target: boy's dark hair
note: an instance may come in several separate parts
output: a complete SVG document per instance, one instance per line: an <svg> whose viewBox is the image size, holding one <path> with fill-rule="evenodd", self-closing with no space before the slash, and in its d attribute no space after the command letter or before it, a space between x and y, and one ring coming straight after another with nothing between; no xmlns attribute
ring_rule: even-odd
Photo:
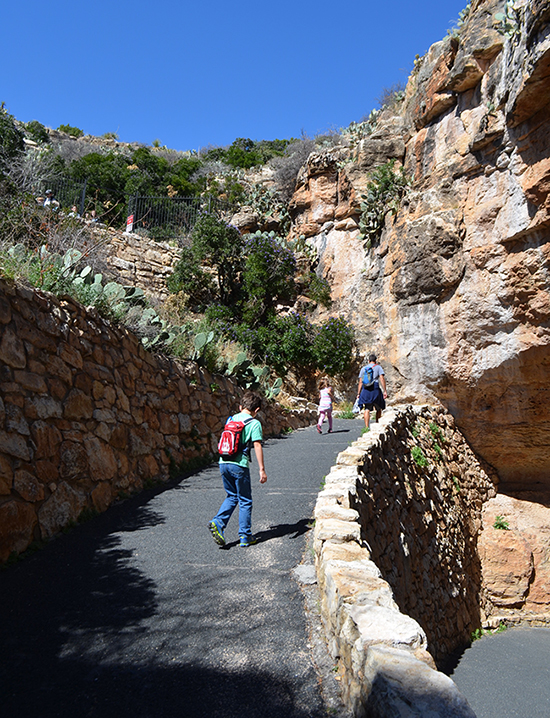
<svg viewBox="0 0 550 718"><path fill-rule="evenodd" d="M376 355L374 353L370 353L368 357L368 361L371 362L376 363L377 359Z"/></svg>
<svg viewBox="0 0 550 718"><path fill-rule="evenodd" d="M257 409L261 409L262 402L261 397L257 394L251 391L246 391L243 395L240 401L240 405L242 409L246 409L253 413Z"/></svg>

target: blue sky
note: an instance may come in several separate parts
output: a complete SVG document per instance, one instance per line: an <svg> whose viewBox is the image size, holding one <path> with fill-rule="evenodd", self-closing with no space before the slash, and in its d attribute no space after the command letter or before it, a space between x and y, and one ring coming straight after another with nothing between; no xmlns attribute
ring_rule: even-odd
<svg viewBox="0 0 550 718"><path fill-rule="evenodd" d="M24 4L3 3L0 26L0 100L16 118L26 122L35 119L52 128L67 123L95 135L116 131L121 140L150 143L154 140L178 150L229 144L238 136L255 140L296 137L304 132L310 136L357 121L374 107L383 88L406 81L416 54L424 54L431 44L443 38L467 0L348 0L344 5L320 0L279 0L274 4L239 0L235 4L214 0L183 1L97 0L93 3L27 0Z"/></svg>

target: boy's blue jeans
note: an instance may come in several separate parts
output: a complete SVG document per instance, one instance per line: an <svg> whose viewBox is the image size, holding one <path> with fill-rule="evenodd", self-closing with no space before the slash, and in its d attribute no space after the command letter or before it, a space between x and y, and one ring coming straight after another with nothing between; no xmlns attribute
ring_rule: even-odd
<svg viewBox="0 0 550 718"><path fill-rule="evenodd" d="M239 536L251 537L251 524L252 502L250 473L249 469L232 463L220 463L220 471L227 496L213 520L223 532L234 510L239 504Z"/></svg>

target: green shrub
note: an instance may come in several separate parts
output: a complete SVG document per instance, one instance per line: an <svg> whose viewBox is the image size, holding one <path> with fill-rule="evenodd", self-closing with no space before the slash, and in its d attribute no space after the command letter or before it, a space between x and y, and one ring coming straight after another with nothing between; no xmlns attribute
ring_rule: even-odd
<svg viewBox="0 0 550 718"><path fill-rule="evenodd" d="M424 468L428 466L428 461L423 452L421 448L416 446L411 449L411 453L412 457L415 462L420 468Z"/></svg>
<svg viewBox="0 0 550 718"><path fill-rule="evenodd" d="M237 228L210 214L204 214L198 220L193 229L191 236L193 254L199 262L206 263L216 271L218 284L220 301L224 304L233 304L239 297L239 287L238 280L243 267L243 259L242 255L243 239Z"/></svg>
<svg viewBox="0 0 550 718"><path fill-rule="evenodd" d="M341 318L331 318L320 327L313 341L312 352L315 365L330 376L344 373L350 368L354 344L354 335L352 326Z"/></svg>
<svg viewBox="0 0 550 718"><path fill-rule="evenodd" d="M189 298L192 303L201 307L207 305L216 294L216 289L214 285L210 274L205 270L197 259L191 248L185 247L181 249L180 258L174 267L173 273L168 279L168 285L169 291L173 293L184 292Z"/></svg>
<svg viewBox="0 0 550 718"><path fill-rule="evenodd" d="M245 319L252 325L259 323L273 308L276 304L292 300L295 295L294 275L296 271L296 263L293 253L278 242L274 235L257 232L245 238L243 251L246 258L243 275L243 287L246 298Z"/></svg>
<svg viewBox="0 0 550 718"><path fill-rule="evenodd" d="M65 124L66 125L61 125L57 128L59 131L64 132L69 135L77 138L82 137L85 133L79 128L75 127Z"/></svg>
<svg viewBox="0 0 550 718"><path fill-rule="evenodd" d="M362 201L360 206L361 212L359 223L360 232L366 248L370 248L374 241L378 240L383 230L386 216L390 212L396 215L402 197L411 182L406 175L403 167L395 168L395 159L391 159L385 164L375 169L372 173L367 185L367 193L361 195Z"/></svg>
<svg viewBox="0 0 550 718"><path fill-rule="evenodd" d="M495 529L504 530L510 530L509 526L509 522L503 517L499 515L495 517L495 520L493 526Z"/></svg>
<svg viewBox="0 0 550 718"><path fill-rule="evenodd" d="M326 308L330 308L332 304L330 283L324 278L319 276L312 271L309 276L308 286L306 291L308 297L317 303L320 304Z"/></svg>
<svg viewBox="0 0 550 718"><path fill-rule="evenodd" d="M16 124L13 116L9 114L2 103L0 107L0 173L5 171L10 161L24 151L24 147L23 134Z"/></svg>
<svg viewBox="0 0 550 718"><path fill-rule="evenodd" d="M36 120L26 123L25 127L26 131L30 138L32 140L38 143L49 143L49 135L45 126Z"/></svg>

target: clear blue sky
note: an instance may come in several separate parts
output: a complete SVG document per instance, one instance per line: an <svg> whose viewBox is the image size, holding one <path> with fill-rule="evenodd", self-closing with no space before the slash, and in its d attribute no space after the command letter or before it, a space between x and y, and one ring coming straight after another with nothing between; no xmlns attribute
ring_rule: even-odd
<svg viewBox="0 0 550 718"><path fill-rule="evenodd" d="M421 55L455 23L467 0L350 0L342 4L320 0L280 0L270 3L246 0L230 3L217 0L150 1L100 0L90 3L61 0L51 3L28 0L23 4L5 1L0 16L0 98L16 118L26 122L35 119L52 128L68 123L94 135L117 131L121 140L151 143L155 138L173 149L195 149L207 145L228 145L238 136L255 140L296 137L303 132L312 135L357 121L374 107L382 89L406 80L417 53Z"/></svg>

